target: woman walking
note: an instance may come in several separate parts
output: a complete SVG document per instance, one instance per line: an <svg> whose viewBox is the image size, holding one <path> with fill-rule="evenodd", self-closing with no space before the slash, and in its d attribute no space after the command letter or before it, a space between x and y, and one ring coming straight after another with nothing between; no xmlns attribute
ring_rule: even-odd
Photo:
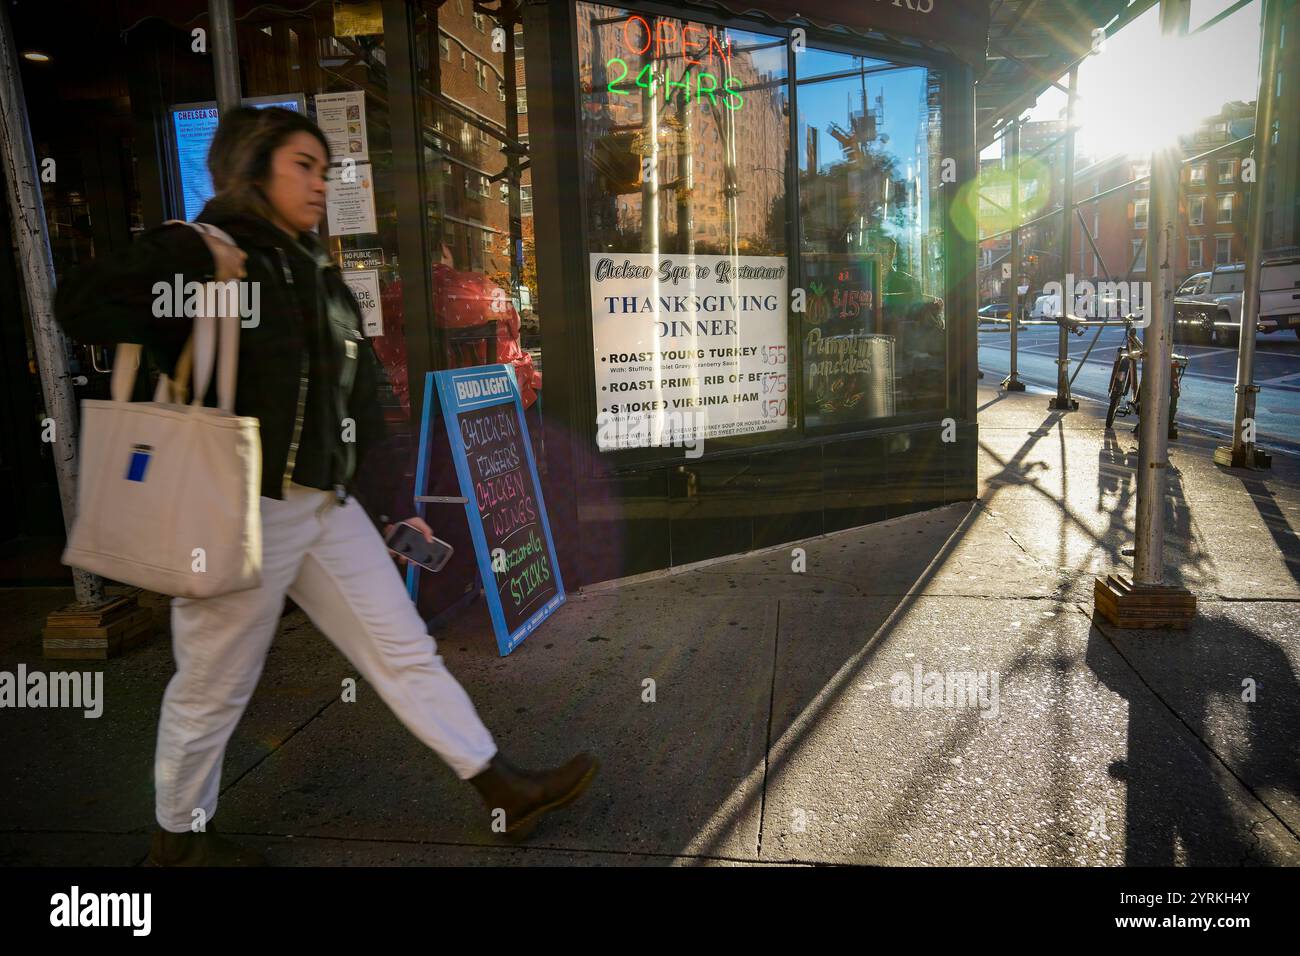
<svg viewBox="0 0 1300 956"><path fill-rule="evenodd" d="M577 798L596 773L597 761L585 752L549 772L522 771L505 763L464 690L446 668L411 601L381 536L388 516L369 516L349 491L360 463L385 435L377 393L383 373L361 328L361 314L341 275L312 232L324 216L329 150L322 132L306 117L290 110L241 108L223 117L207 157L216 193L196 220L212 229L177 223L146 231L118 258L92 264L59 286L55 313L68 334L83 343L139 342L162 370L173 370L193 326L190 318L155 315L155 283L243 280L257 286L258 315L240 330L235 414L258 418L261 443L262 584L254 589L203 599L172 598L171 623L176 672L164 693L155 760L156 817L150 860L157 865L261 865L260 854L221 838L210 822L216 810L224 750L257 684L287 593L372 685L406 727L479 791L489 811L515 839L527 834L542 815ZM421 518L405 519L433 538ZM205 404L216 405L214 385Z"/></svg>

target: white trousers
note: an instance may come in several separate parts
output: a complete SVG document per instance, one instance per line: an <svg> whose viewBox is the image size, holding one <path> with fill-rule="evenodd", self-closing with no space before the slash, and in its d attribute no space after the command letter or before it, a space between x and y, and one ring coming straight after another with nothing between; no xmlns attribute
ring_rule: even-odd
<svg viewBox="0 0 1300 956"><path fill-rule="evenodd" d="M339 507L332 492L290 484L284 501L261 497L263 548L262 584L259 588L206 599L173 598L170 608L176 671L165 691L160 719L155 762L156 813L159 826L174 832L189 831L200 809L209 821L216 810L225 747L257 684L288 594L345 656L412 733L444 759L462 780L484 770L497 749L464 689L446 669L377 530L353 497Z"/></svg>

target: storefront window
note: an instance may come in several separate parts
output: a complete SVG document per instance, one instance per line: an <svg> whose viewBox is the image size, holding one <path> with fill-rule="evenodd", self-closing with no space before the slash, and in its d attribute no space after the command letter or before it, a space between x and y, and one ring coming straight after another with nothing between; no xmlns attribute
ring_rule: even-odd
<svg viewBox="0 0 1300 956"><path fill-rule="evenodd" d="M801 324L806 424L810 427L841 425L945 407L946 339L944 324L940 183L940 93L938 73L923 68L810 48L798 58L798 126L801 265L809 302Z"/></svg>
<svg viewBox="0 0 1300 956"><path fill-rule="evenodd" d="M790 402L788 325L790 281L786 239L789 125L788 44L783 36L748 32L612 6L577 4L580 97L593 335L598 447L603 451L648 446L692 445L697 440L788 430L797 419Z"/></svg>
<svg viewBox="0 0 1300 956"><path fill-rule="evenodd" d="M808 429L848 427L879 419L940 411L947 406L947 357L944 300L941 111L941 74L922 66L818 48L812 42L791 58L787 37L656 15L631 8L579 3L577 19L584 183L598 447L606 451L643 445L672 446L685 436L716 438L789 430L802 420ZM796 396L791 368L802 370L802 396ZM797 169L797 210L788 200ZM791 217L798 247L786 248Z"/></svg>
<svg viewBox="0 0 1300 956"><path fill-rule="evenodd" d="M514 366L525 408L533 409L542 386L539 318L533 308L537 297L531 205L524 209L523 196L531 176L523 162L527 128L526 108L509 109L509 95L522 93L525 78L522 57L506 58L506 30L521 51L524 33L517 23L445 4L435 9L428 3L429 13L417 23L417 33L427 38L436 32L439 46L463 50L474 64L472 74L434 68L431 55L418 69L427 201L427 235L431 252L432 319L443 369L505 362ZM540 419L531 426L540 431Z"/></svg>
<svg viewBox="0 0 1300 956"><path fill-rule="evenodd" d="M390 130L388 76L382 16L335 17L329 8L318 8L309 15L287 17L274 10L259 13L240 23L237 47L246 66L242 91L247 101L299 103L324 131L332 147L327 217L319 235L362 307L365 334L370 337L388 379L380 394L390 430L405 433L409 411L409 384L401 309L398 246L399 188Z"/></svg>

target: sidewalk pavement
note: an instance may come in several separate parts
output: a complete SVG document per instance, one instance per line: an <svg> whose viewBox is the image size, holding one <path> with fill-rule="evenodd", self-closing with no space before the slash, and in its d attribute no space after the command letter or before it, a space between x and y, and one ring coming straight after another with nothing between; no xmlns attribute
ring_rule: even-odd
<svg viewBox="0 0 1300 956"><path fill-rule="evenodd" d="M523 765L547 766L584 747L598 752L604 767L584 799L546 822L522 848L491 836L475 794L410 736L362 680L354 704L340 700L351 667L296 609L285 617L259 687L227 753L218 823L284 865L547 864L1300 865L1300 462L1278 455L1271 472L1228 471L1212 465L1213 439L1187 432L1171 446L1166 515L1168 577L1199 596L1198 620L1188 633L1120 631L1093 620L1093 576L1131 566L1136 439L1125 419L1108 435L1094 403L1071 415L1049 412L1044 395L1006 395L980 388L980 499L741 557L584 590L508 658L498 659L483 606L470 607L437 640L506 754ZM1 711L0 864L136 864L143 858L152 821L152 756L159 703L172 666L163 637L104 665L42 660L38 633L46 612L70 600L70 589L0 590L0 668L103 669L105 713L96 721L71 711ZM976 706L897 706L931 672L984 674ZM806 572L792 572L794 547L806 549Z"/></svg>

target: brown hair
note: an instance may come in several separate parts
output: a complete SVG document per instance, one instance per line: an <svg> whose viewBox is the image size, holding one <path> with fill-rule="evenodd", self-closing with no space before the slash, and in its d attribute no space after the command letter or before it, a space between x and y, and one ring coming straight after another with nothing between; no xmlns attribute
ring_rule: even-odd
<svg viewBox="0 0 1300 956"><path fill-rule="evenodd" d="M240 107L222 116L208 154L207 162L217 197L236 211L266 219L272 219L272 211L262 186L270 174L272 153L297 132L307 132L321 143L328 164L330 153L328 143L318 126L309 118L297 112L279 107L258 108Z"/></svg>

